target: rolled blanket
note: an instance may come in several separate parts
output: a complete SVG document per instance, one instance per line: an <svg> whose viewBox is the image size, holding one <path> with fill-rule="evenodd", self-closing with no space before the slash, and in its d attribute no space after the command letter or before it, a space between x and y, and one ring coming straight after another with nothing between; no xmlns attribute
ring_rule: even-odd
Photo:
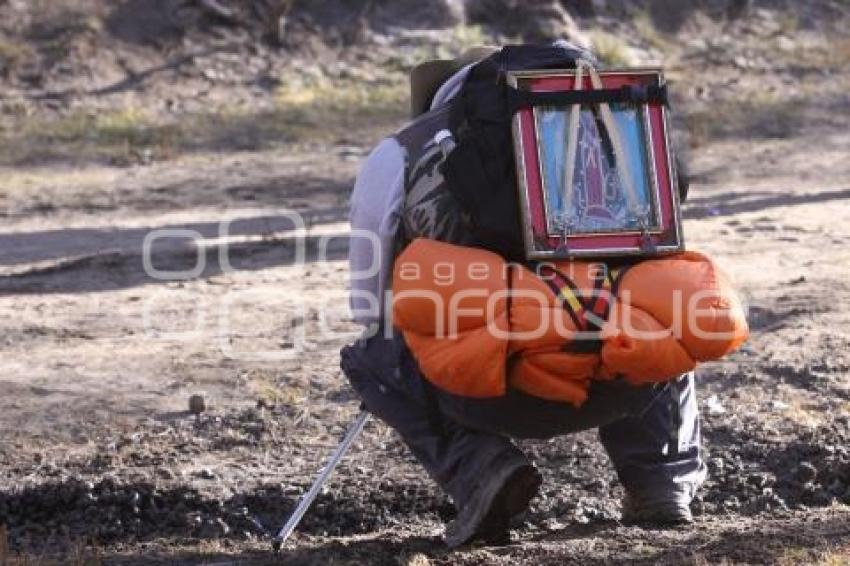
<svg viewBox="0 0 850 566"><path fill-rule="evenodd" d="M396 259L393 274L393 323L401 330L423 373L434 385L454 394L472 397L502 396L509 385L534 396L579 405L585 401L590 380L624 379L633 384L667 381L695 368L697 363L721 358L738 348L747 338L748 330L742 306L728 279L708 257L694 251L639 262L616 270L603 263L561 260L529 266L507 262L492 252L417 238Z"/></svg>

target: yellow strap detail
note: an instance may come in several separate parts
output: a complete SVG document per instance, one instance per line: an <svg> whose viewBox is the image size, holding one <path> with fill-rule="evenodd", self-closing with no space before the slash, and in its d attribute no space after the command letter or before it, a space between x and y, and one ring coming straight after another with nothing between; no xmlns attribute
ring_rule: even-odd
<svg viewBox="0 0 850 566"><path fill-rule="evenodd" d="M575 295L572 290L569 286L565 286L561 291L560 295L569 305L575 313L580 317L584 307L584 306Z"/></svg>
<svg viewBox="0 0 850 566"><path fill-rule="evenodd" d="M621 270L620 268L608 269L608 277L606 278L605 285L606 288L609 289L613 286L614 282L616 281L620 274Z"/></svg>

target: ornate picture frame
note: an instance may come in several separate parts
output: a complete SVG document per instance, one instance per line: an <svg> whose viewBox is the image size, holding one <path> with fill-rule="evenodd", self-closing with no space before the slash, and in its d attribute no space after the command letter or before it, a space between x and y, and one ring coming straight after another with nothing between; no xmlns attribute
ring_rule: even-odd
<svg viewBox="0 0 850 566"><path fill-rule="evenodd" d="M583 72L579 70L544 70L508 72L508 83L522 98L512 121L519 195L527 259L539 259L620 256L650 256L681 251L684 247L675 166L671 153L667 107L657 93L667 93L663 70L646 68Z"/></svg>

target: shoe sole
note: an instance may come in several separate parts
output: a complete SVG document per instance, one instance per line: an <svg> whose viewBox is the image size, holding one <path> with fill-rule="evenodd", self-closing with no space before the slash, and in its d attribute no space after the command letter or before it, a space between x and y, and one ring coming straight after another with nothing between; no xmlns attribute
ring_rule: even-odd
<svg viewBox="0 0 850 566"><path fill-rule="evenodd" d="M510 519L526 510L532 500L537 494L543 479L535 467L527 463L510 470L498 491L489 498L482 497L469 503L463 514L454 520L446 529L445 541L449 548L457 548L477 539L496 544L504 544L507 537ZM462 515L479 516L483 518L477 524Z"/></svg>
<svg viewBox="0 0 850 566"><path fill-rule="evenodd" d="M676 518L642 517L626 517L619 521L625 526L631 526L647 528L667 528L686 527L694 524L693 518Z"/></svg>
<svg viewBox="0 0 850 566"><path fill-rule="evenodd" d="M693 524L694 520L690 509L685 505L680 505L673 502L665 504L656 504L650 507L642 509L634 509L628 502L624 507L622 514L621 523L628 526L654 527L658 528L687 526Z"/></svg>

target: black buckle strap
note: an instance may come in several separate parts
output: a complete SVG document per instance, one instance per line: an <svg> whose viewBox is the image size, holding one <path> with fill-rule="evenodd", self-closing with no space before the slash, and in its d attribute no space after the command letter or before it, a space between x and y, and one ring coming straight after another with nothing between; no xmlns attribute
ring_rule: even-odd
<svg viewBox="0 0 850 566"><path fill-rule="evenodd" d="M536 92L508 87L508 99L512 114L522 108L537 106L566 106L578 104L621 103L646 104L657 104L668 105L668 93L667 84L661 85L628 85L615 89L599 89L545 92Z"/></svg>

